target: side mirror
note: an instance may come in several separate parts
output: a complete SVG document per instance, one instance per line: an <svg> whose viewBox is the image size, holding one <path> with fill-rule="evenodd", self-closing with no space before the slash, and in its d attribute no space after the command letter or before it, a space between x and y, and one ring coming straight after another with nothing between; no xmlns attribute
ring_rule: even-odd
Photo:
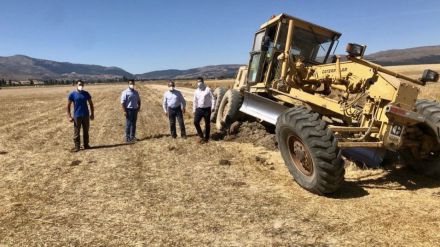
<svg viewBox="0 0 440 247"><path fill-rule="evenodd" d="M348 56L357 57L363 57L364 53L365 53L366 47L365 45L361 45L353 43L348 43L346 48L346 52L350 55Z"/></svg>
<svg viewBox="0 0 440 247"><path fill-rule="evenodd" d="M425 83L428 82L437 82L439 79L439 74L433 70L427 69L423 71L422 78L420 80Z"/></svg>

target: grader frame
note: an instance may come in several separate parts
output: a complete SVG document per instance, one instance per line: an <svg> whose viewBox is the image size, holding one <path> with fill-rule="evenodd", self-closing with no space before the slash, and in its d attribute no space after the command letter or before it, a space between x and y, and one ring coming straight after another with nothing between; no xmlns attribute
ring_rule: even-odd
<svg viewBox="0 0 440 247"><path fill-rule="evenodd" d="M337 190L343 178L343 169L340 164L339 148L370 148L393 151L410 150L414 151L415 155L438 152L440 139L440 128L425 113L416 110L418 100L419 86L424 86L427 81L438 81L438 73L426 69L421 79L414 79L392 71L368 61L363 58L366 47L351 43L347 47L348 56L344 57L334 55L341 34L327 28L281 13L262 25L256 33L250 57L249 65L240 68L232 90L241 92L240 111L262 121L276 125L278 142L285 162L297 182L305 188L319 194L331 193ZM217 114L217 127L224 128L233 119L236 112L232 106L226 107L229 102L238 102L230 97L238 94L232 92L222 100L221 109ZM318 157L322 149L319 145L328 145L326 150L331 150L332 158ZM406 134L425 130L422 139L406 138ZM429 144L423 146L424 150L416 150L422 141ZM322 141L317 147L312 146L318 141ZM314 127L306 129L310 122ZM308 136L303 136L302 131L306 131ZM422 110L429 106L421 105Z"/></svg>
<svg viewBox="0 0 440 247"><path fill-rule="evenodd" d="M281 14L262 25L256 36L258 39L258 34L264 32L271 28L276 29L275 38L271 48L276 48L277 42L281 39L285 40L284 50L278 51L279 57L275 57L277 51L271 51L271 55L266 55L267 61L262 61L256 66L267 67L260 72L248 69L247 93L262 95L270 95L271 99L280 102L287 107L295 105L299 102L324 116L341 119L343 123L330 127L333 131L339 133L348 133L354 136L370 131L364 138L340 138L339 147L373 147L380 148L385 147L396 151L403 144L394 138L388 138L393 122L398 123L402 126L412 125L423 123L423 117L413 111L419 92L417 85L425 85L425 82L394 72L363 59L362 56L347 56L347 61L342 62L340 57L334 56L334 62L328 62L331 57L331 50L336 44L341 34L331 30L285 14ZM305 60L299 53L295 60L292 50L296 47L294 41L295 29L308 30L319 40L331 40L331 44L327 50L323 59L327 63L319 63L315 61ZM360 112L359 105L350 105L349 96L368 93L368 98ZM279 78L270 77L272 70L276 70L274 63L275 58L280 69ZM338 91L344 94L341 98L326 97L330 90ZM254 62L253 60L258 51L252 51L250 64L248 68L252 68ZM316 92L318 87L326 87L328 92L320 93ZM283 25L287 30L287 38L281 38ZM262 80L252 80L252 76L260 73ZM234 88L238 89L243 86L245 82L242 78L242 84L236 84ZM358 119L354 119L349 113L358 112ZM254 40L254 50L259 42L258 40ZM262 108L251 107L258 111ZM276 119L268 122L275 124ZM316 59L316 50L315 55L311 57Z"/></svg>

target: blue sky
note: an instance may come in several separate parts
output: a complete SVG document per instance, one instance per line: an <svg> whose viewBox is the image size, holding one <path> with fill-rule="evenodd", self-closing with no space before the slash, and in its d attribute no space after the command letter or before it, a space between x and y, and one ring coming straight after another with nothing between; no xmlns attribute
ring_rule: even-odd
<svg viewBox="0 0 440 247"><path fill-rule="evenodd" d="M259 25L268 20L272 15L284 12L343 33L338 51L342 53L346 43L351 42L366 44L368 53L395 48L404 48L429 45L440 45L440 0L371 0L367 1L345 0L336 1L300 0L234 0L150 0L119 0L77 0L73 1L51 0L7 0L0 0L1 11L0 28L0 57L20 54L52 60L120 67L132 73L143 73L148 71L173 68L184 69L207 65L238 63L247 63L253 36Z"/></svg>

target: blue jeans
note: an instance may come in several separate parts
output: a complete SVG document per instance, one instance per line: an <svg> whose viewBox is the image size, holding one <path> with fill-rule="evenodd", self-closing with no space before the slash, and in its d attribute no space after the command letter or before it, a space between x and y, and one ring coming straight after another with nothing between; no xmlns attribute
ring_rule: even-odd
<svg viewBox="0 0 440 247"><path fill-rule="evenodd" d="M127 114L126 119L126 126L125 133L126 141L130 141L136 138L136 124L138 112L138 109L126 109Z"/></svg>

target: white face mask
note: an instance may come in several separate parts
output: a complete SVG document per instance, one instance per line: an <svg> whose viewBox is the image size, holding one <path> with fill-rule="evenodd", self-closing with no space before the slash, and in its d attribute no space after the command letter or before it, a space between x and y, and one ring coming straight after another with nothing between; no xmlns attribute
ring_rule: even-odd
<svg viewBox="0 0 440 247"><path fill-rule="evenodd" d="M204 83L200 81L197 83L198 88L202 89L203 87L204 89Z"/></svg>
<svg viewBox="0 0 440 247"><path fill-rule="evenodd" d="M170 86L172 87L169 87L169 91L174 91L174 87Z"/></svg>
<svg viewBox="0 0 440 247"><path fill-rule="evenodd" d="M82 91L83 90L83 86L79 86L77 87L78 91Z"/></svg>
<svg viewBox="0 0 440 247"><path fill-rule="evenodd" d="M129 87L130 89L134 89L134 85L130 84Z"/></svg>

